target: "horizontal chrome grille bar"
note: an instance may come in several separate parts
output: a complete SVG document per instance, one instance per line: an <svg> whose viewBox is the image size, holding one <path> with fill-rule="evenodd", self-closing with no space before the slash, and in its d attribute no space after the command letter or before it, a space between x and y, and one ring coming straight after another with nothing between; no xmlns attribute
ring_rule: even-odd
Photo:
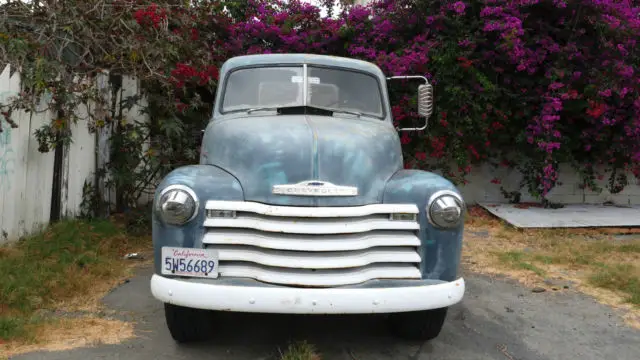
<svg viewBox="0 0 640 360"><path fill-rule="evenodd" d="M340 269L361 267L376 263L419 263L420 257L416 251L411 248L393 247L375 248L357 251L339 252L309 252L268 250L256 248L249 246L210 246L218 250L219 262L230 261L237 261L248 262L273 267L307 269Z"/></svg>
<svg viewBox="0 0 640 360"><path fill-rule="evenodd" d="M414 265L396 264L375 264L377 265L353 269L329 270L320 270L273 268L247 263L233 263L225 262L220 264L219 269L220 276L229 277L234 277L249 278L269 283L292 286L302 286L317 287L340 286L356 284L375 279L420 279L420 271Z"/></svg>
<svg viewBox="0 0 640 360"><path fill-rule="evenodd" d="M204 227L233 228L247 228L270 232L276 232L300 234L338 234L368 232L374 230L419 230L419 223L411 221L393 221L385 219L373 218L365 218L313 219L306 219L304 222L294 218L268 218L253 216L240 216L236 218L209 218L205 220Z"/></svg>
<svg viewBox="0 0 640 360"><path fill-rule="evenodd" d="M205 206L206 210L228 210L242 212L248 212L270 216L283 217L312 217L319 218L352 217L358 217L376 214L407 213L418 214L420 209L414 204L374 204L361 206L343 207L303 207L281 206L268 205L254 202L220 201L213 201L211 200L206 202Z"/></svg>
<svg viewBox="0 0 640 360"><path fill-rule="evenodd" d="M363 234L322 235L271 233L241 229L217 229L208 231L204 236L203 244L232 245L247 245L267 249L301 251L317 252L322 251L346 251L361 250L381 246L407 246L416 247L420 246L420 240L413 232L383 231L374 231Z"/></svg>

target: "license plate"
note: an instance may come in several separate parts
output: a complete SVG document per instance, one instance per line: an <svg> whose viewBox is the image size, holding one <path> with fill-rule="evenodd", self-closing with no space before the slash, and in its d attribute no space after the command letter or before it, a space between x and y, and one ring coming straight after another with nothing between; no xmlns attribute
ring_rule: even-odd
<svg viewBox="0 0 640 360"><path fill-rule="evenodd" d="M181 248L175 247L162 247L162 274L195 277L214 278L218 278L218 254L217 250L207 249Z"/></svg>

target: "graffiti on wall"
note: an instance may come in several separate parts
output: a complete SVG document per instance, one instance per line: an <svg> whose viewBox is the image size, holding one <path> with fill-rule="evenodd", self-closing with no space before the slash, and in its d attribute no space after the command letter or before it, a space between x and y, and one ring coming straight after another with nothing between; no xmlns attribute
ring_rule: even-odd
<svg viewBox="0 0 640 360"><path fill-rule="evenodd" d="M12 146L11 136L12 128L1 119L3 131L0 135L0 191L9 190L11 186L11 178L14 171L15 159L15 155Z"/></svg>
<svg viewBox="0 0 640 360"><path fill-rule="evenodd" d="M0 118L0 125L2 125L2 132L0 132L0 191L6 191L10 190L11 186L12 174L14 173L15 159L15 155L12 143L12 132L13 130L9 124L4 119ZM2 101L9 95L7 91L3 93L0 93L0 101Z"/></svg>

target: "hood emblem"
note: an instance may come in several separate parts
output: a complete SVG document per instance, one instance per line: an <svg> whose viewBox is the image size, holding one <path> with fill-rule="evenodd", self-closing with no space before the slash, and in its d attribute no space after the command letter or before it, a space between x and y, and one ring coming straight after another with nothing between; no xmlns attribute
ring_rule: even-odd
<svg viewBox="0 0 640 360"><path fill-rule="evenodd" d="M272 189L272 194L299 196L358 196L358 188L356 187L334 185L334 184L327 182L313 180L315 181L304 181L299 183L293 184L274 185Z"/></svg>

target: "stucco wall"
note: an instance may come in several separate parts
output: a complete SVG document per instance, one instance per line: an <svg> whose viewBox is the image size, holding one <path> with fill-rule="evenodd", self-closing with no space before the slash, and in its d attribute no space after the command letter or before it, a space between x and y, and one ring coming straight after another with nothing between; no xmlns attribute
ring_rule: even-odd
<svg viewBox="0 0 640 360"><path fill-rule="evenodd" d="M581 188L580 176L568 165L561 165L558 180L561 184L556 186L548 195L547 199L552 202L567 204L601 204L609 201L619 205L640 205L640 182L632 174L628 174L629 183L621 193L611 194L606 188L609 174L605 174L604 179L596 182L604 189L599 193L590 190ZM507 191L518 191L518 184L523 177L518 171L501 168L496 169L488 165L473 168L466 185L458 185L468 203L487 202L507 202L499 190L502 185ZM539 202L540 200L529 195L527 189L521 189L521 202ZM495 178L500 179L502 184L495 184L490 181Z"/></svg>

